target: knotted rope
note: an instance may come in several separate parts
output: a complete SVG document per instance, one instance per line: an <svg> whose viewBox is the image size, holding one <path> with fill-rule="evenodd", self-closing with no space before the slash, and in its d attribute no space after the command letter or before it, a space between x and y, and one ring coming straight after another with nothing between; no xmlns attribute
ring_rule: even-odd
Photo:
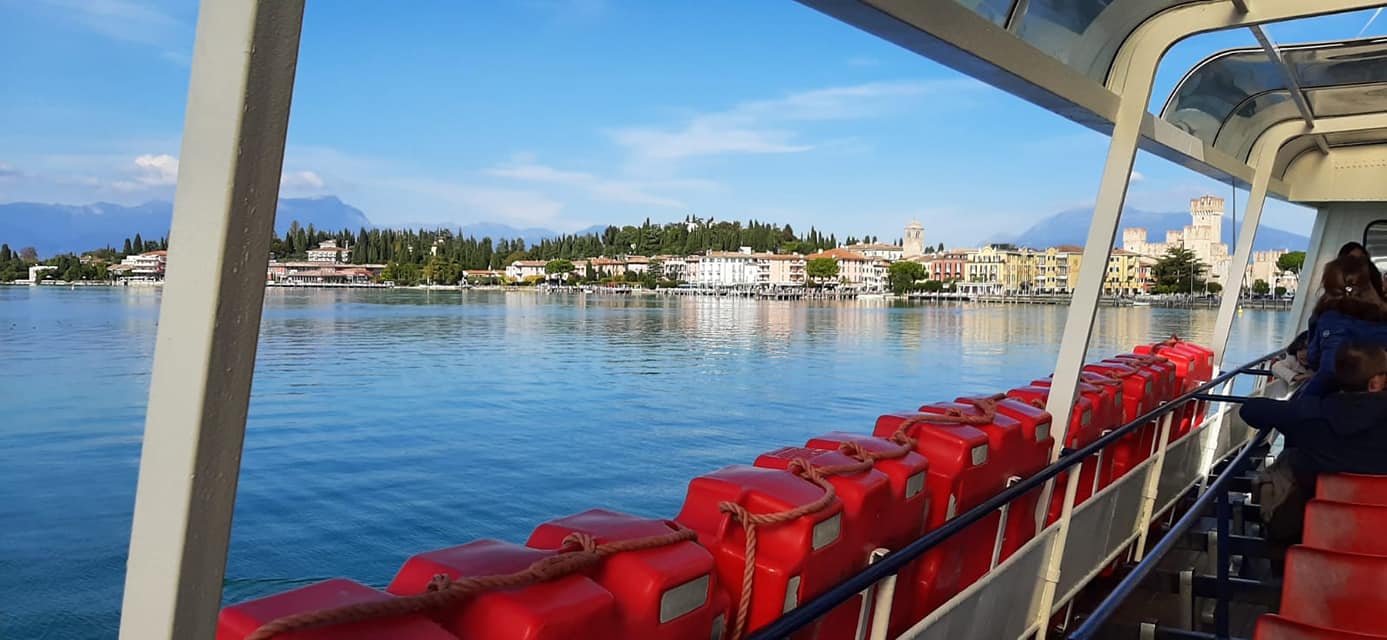
<svg viewBox="0 0 1387 640"><path fill-rule="evenodd" d="M744 571L741 595L732 632L729 637L733 640L739 640L745 632L751 606L757 548L757 529L761 526L781 524L818 512L828 507L835 498L835 490L821 472L803 459L795 459L790 462L790 471L817 485L824 490L824 494L814 501L789 510L774 513L754 514L741 505L730 501L724 501L719 504L720 511L730 514L732 518L741 524L745 532ZM866 464L869 469L872 463L868 460L857 464ZM858 465L839 465L845 467Z"/></svg>
<svg viewBox="0 0 1387 640"><path fill-rule="evenodd" d="M468 598L483 592L524 586L556 580L591 568L608 556L623 552L650 549L697 539L696 532L682 527L665 534L598 544L593 536L581 533L569 534L563 541L560 553L537 561L521 571L508 574L453 579L445 574L435 574L424 593L294 614L270 621L248 636L245 640L268 640L280 634L317 627L406 615L459 604Z"/></svg>

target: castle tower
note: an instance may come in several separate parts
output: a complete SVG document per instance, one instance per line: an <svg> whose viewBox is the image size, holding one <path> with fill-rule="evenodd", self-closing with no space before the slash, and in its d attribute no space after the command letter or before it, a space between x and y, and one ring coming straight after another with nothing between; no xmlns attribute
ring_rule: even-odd
<svg viewBox="0 0 1387 640"><path fill-rule="evenodd" d="M905 256L923 255L924 251L924 229L920 222L916 221L911 221L905 228L903 239L903 252Z"/></svg>
<svg viewBox="0 0 1387 640"><path fill-rule="evenodd" d="M1200 240L1206 240L1212 245L1221 244L1221 219L1224 213L1224 198L1207 195L1190 200L1190 211L1194 227L1204 230L1200 235Z"/></svg>
<svg viewBox="0 0 1387 640"><path fill-rule="evenodd" d="M1125 250L1144 255L1148 252L1147 241L1147 229L1138 227L1132 227L1123 229L1122 236L1123 240L1122 247Z"/></svg>

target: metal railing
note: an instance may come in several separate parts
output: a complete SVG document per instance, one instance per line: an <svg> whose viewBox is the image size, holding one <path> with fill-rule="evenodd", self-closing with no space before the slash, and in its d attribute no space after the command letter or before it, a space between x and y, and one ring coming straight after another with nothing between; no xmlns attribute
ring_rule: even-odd
<svg viewBox="0 0 1387 640"><path fill-rule="evenodd" d="M1230 481L1242 472L1252 454L1268 437L1270 430L1262 429L1244 445L1232 460L1152 549L1067 638L1071 640L1088 640L1096 636L1104 624L1155 569L1165 556L1181 542L1182 536L1199 522L1211 502L1216 502L1217 531L1216 554L1216 583L1218 595L1215 607L1216 638L1229 638L1229 603L1231 599L1231 583L1229 579L1231 505L1226 488ZM1235 403L1246 399L1234 396L1201 395L1198 399Z"/></svg>
<svg viewBox="0 0 1387 640"><path fill-rule="evenodd" d="M899 549L889 553L863 570L749 635L747 640L772 640L786 637L812 624L835 608L898 573L909 564L965 529L1096 454L1131 433L1183 407L1186 403L1198 401L1212 389L1244 374L1265 375L1264 363L1280 355L1283 350L1277 350L1241 366L1223 373L1088 444L1065 454L1041 471L1014 484L980 504ZM1068 421L1052 417L1056 422L1067 425ZM1166 447L1173 443L1161 443Z"/></svg>

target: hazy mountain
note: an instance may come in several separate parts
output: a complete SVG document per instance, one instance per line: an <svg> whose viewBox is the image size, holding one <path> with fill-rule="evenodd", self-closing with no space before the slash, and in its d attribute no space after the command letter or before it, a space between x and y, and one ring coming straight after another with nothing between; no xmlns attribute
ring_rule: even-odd
<svg viewBox="0 0 1387 640"><path fill-rule="evenodd" d="M1018 234L997 234L984 242L1007 242L1022 246L1041 248L1065 244L1084 245L1092 213L1091 207L1064 211L1051 215ZM1150 212L1127 208L1122 215L1120 229L1139 227L1147 229L1149 242L1164 242L1166 230L1181 230L1191 222L1188 212ZM1281 249L1302 250L1308 245L1308 237L1263 225L1259 228L1254 245L1255 250ZM1231 247L1237 232L1231 216L1225 215L1223 219L1222 240ZM1121 230L1117 237L1117 246L1121 247Z"/></svg>
<svg viewBox="0 0 1387 640"><path fill-rule="evenodd" d="M172 204L164 201L152 201L140 205L126 206L104 203L84 205L67 205L17 202L0 204L0 240L14 248L33 246L44 256L65 252L79 252L109 245L119 249L123 239L138 233L145 239L153 240L167 235L172 215ZM332 196L309 198L288 198L280 200L276 221L276 231L281 234L296 220L303 226L313 225L319 229L355 229L372 226L364 213Z"/></svg>
<svg viewBox="0 0 1387 640"><path fill-rule="evenodd" d="M503 238L510 239L523 238L528 246L536 244L542 240L558 237L560 233L544 228L517 228L501 223L491 223L483 222L464 225L459 229L462 236L468 236L479 238L489 237L495 240Z"/></svg>

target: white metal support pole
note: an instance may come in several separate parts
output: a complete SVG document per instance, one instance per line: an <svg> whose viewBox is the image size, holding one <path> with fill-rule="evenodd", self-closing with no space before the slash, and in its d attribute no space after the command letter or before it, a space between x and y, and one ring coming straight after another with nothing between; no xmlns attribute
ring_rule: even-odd
<svg viewBox="0 0 1387 640"><path fill-rule="evenodd" d="M1234 256L1229 264L1228 285L1223 290L1216 322L1212 346L1214 350L1214 364L1217 369L1221 369L1238 303L1243 277L1250 259L1254 242L1267 195L1274 163L1275 155L1274 150L1270 159L1264 158L1255 168L1252 186L1239 232Z"/></svg>
<svg viewBox="0 0 1387 640"><path fill-rule="evenodd" d="M170 242L169 273L163 295L134 512L119 637L130 640L209 638L215 636L264 292L264 288L304 6L303 0L206 0L200 5Z"/></svg>
<svg viewBox="0 0 1387 640"><path fill-rule="evenodd" d="M1132 93L1121 97L1092 219L1079 268L1079 276L1067 315L1051 389L1046 408L1062 431L1066 430L1077 393L1079 378L1092 334L1108 264L1138 146L1141 125L1149 98L1150 80L1136 85ZM1068 476L1061 515L1042 579L1037 640L1044 640L1059 581L1061 565L1080 474L1075 469ZM1054 442L1051 461L1059 458L1068 438L1066 433ZM1042 494L1041 509L1049 504L1054 484L1052 480Z"/></svg>
<svg viewBox="0 0 1387 640"><path fill-rule="evenodd" d="M1133 561L1138 563L1144 558L1155 502L1159 492L1159 480L1163 471L1165 454L1168 448L1166 445L1170 435L1175 413L1170 411L1161 419L1153 459L1148 469L1144 484L1142 500L1136 525L1138 537L1134 550Z"/></svg>

